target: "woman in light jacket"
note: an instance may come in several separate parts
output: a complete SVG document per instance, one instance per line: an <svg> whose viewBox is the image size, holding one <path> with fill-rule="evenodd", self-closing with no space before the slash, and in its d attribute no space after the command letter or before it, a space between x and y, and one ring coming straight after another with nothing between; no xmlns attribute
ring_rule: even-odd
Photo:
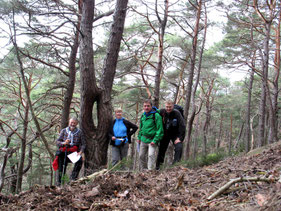
<svg viewBox="0 0 281 211"><path fill-rule="evenodd" d="M118 162L127 156L129 145L131 142L131 136L137 131L138 127L134 124L122 117L122 110L123 109L119 108L115 110L115 117L116 117L113 121L110 127L109 134L110 143L112 146L112 166L116 165Z"/></svg>

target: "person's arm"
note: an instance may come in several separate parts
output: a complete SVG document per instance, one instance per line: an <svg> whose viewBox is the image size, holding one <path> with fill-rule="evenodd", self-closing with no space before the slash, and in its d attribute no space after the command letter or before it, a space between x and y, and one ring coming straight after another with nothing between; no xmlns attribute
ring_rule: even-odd
<svg viewBox="0 0 281 211"><path fill-rule="evenodd" d="M80 153L84 153L86 146L86 142L84 134L82 130L81 131L80 137L81 139L81 144L79 153L82 154Z"/></svg>
<svg viewBox="0 0 281 211"><path fill-rule="evenodd" d="M64 135L65 129L62 129L60 132L58 139L56 140L56 144L59 148L64 146L65 142L64 144Z"/></svg>
<svg viewBox="0 0 281 211"><path fill-rule="evenodd" d="M178 129L178 137L181 142L183 142L185 137L186 126L185 123L184 119L180 113L181 112L177 112Z"/></svg>
<svg viewBox="0 0 281 211"><path fill-rule="evenodd" d="M137 142L140 143L142 134L142 117L144 116L141 116L140 121L139 130L137 138Z"/></svg>
<svg viewBox="0 0 281 211"><path fill-rule="evenodd" d="M154 137L152 142L156 144L159 143L163 136L164 135L163 124L161 115L157 113L155 113L155 119L156 129L156 133Z"/></svg>
<svg viewBox="0 0 281 211"><path fill-rule="evenodd" d="M131 143L131 136L137 131L138 127L138 126L129 121L125 119L123 121L127 129L127 133L128 143Z"/></svg>
<svg viewBox="0 0 281 211"><path fill-rule="evenodd" d="M115 122L115 120L112 120L109 127L108 135L110 142L112 139L112 137L114 137L113 127Z"/></svg>
<svg viewBox="0 0 281 211"><path fill-rule="evenodd" d="M127 135L128 137L131 136L137 131L138 127L138 126L127 120L125 120L126 125L127 123L127 127L128 131L127 129Z"/></svg>

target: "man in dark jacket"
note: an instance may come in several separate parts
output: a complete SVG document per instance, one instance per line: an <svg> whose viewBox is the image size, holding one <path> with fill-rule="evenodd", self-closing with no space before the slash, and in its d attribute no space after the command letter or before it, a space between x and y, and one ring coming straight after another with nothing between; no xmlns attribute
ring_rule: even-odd
<svg viewBox="0 0 281 211"><path fill-rule="evenodd" d="M185 135L185 124L184 119L180 112L178 110L174 109L174 105L173 101L169 100L168 99L165 103L165 109L160 109L160 113L163 119L163 123L164 133L163 139L160 141L160 145L156 163L156 169L159 170L161 165L164 161L166 151L169 145L170 141L172 141L174 146L174 157L173 164L180 161L181 160L183 145L182 143L184 139Z"/></svg>

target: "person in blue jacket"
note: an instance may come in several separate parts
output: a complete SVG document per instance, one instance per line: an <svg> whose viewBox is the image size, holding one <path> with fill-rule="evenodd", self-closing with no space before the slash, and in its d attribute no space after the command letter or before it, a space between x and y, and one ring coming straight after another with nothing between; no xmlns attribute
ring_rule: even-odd
<svg viewBox="0 0 281 211"><path fill-rule="evenodd" d="M122 109L118 107L115 111L115 117L116 117L113 121L110 127L109 135L110 143L112 146L112 166L116 165L122 159L127 157L128 150L129 146L129 143L131 143L131 136L137 131L138 127L134 124L122 117Z"/></svg>

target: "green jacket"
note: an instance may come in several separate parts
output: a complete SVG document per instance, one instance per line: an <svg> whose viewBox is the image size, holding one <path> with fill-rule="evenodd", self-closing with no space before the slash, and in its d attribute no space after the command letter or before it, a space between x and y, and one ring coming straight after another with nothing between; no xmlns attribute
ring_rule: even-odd
<svg viewBox="0 0 281 211"><path fill-rule="evenodd" d="M140 128L138 136L138 140L139 140L145 143L149 143L154 142L155 144L159 143L162 138L164 134L162 118L160 114L156 112L155 114L151 113L147 118L144 112L140 120ZM153 117L153 116L155 115L155 121Z"/></svg>

